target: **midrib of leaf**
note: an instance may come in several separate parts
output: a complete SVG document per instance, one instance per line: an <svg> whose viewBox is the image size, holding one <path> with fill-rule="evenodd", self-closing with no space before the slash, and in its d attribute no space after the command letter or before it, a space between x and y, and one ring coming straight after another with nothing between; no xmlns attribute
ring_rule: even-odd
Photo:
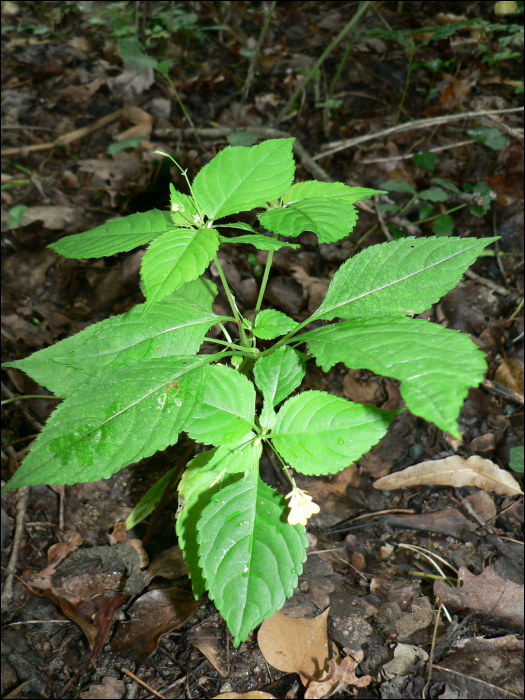
<svg viewBox="0 0 525 700"><path fill-rule="evenodd" d="M241 179L235 188L227 195L226 195L222 186L222 182L223 181L219 180L219 185L222 197L222 201L220 206L218 208L218 212L226 201L234 196L239 188L249 179L250 175L270 157L274 152L266 154L262 160L258 161L256 165L252 166L250 172L245 175L244 179ZM265 179L261 179L256 181L261 184ZM266 180L272 179L272 177L267 177Z"/></svg>
<svg viewBox="0 0 525 700"><path fill-rule="evenodd" d="M100 353L97 352L96 355L84 355L83 358L90 357L104 357L120 353L140 345L143 343L149 342L165 334L188 327L194 327L207 324L212 319L207 319L196 322L189 322L160 331L156 334L126 346L123 348ZM236 319L220 316L220 322L229 321L227 320L234 321ZM57 359L67 359L70 355L65 355L58 358L53 358L53 362ZM101 340L101 338L96 338L97 340ZM59 362L58 365L62 366Z"/></svg>
<svg viewBox="0 0 525 700"><path fill-rule="evenodd" d="M326 313L330 313L344 306L348 305L361 299L395 285L444 263L454 258L467 252L468 248L455 253L432 264L418 270L395 281L364 293L349 300L334 305L329 308L322 309L322 305L312 316L308 321L310 323Z"/></svg>
<svg viewBox="0 0 525 700"><path fill-rule="evenodd" d="M153 394L171 381L173 381L173 378L162 382L157 387L116 413L103 421L83 435L76 441L69 443L68 447L71 447L81 442L87 438L93 433L111 421L124 413L148 398ZM176 375L177 379L189 372L197 369L215 359L216 358L211 357L191 367ZM41 466L52 460L53 456L42 462Z"/></svg>

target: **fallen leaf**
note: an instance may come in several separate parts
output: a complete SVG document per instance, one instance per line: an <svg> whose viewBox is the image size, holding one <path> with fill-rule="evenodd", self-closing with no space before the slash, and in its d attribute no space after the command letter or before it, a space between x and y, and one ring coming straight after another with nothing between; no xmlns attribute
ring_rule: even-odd
<svg viewBox="0 0 525 700"><path fill-rule="evenodd" d="M336 693L343 691L349 686L360 687L364 687L368 686L372 679L369 675L358 678L355 675L355 667L365 658L362 651L356 654L356 660L349 656L345 657L340 664L330 661L331 668L324 679L319 682L312 681L305 693L305 699L313 699L326 698L330 697ZM333 673L332 677L329 676Z"/></svg>
<svg viewBox="0 0 525 700"><path fill-rule="evenodd" d="M380 395L380 386L378 382L372 381L362 384L360 380L361 374L361 370L350 370L346 375L343 382L343 392L346 398L357 403L368 404L374 404L376 400Z"/></svg>
<svg viewBox="0 0 525 700"><path fill-rule="evenodd" d="M391 490L399 488L409 488L422 485L444 485L459 488L466 486L472 486L502 495L512 496L522 494L519 484L509 472L501 469L492 461L476 456L472 456L466 460L455 455L444 459L425 461L401 471L383 477L374 482L374 488L381 490Z"/></svg>
<svg viewBox="0 0 525 700"><path fill-rule="evenodd" d="M126 690L126 685L122 680L118 680L110 676L105 676L102 680L102 684L92 685L86 690L80 693L79 697L83 700L118 700L124 697Z"/></svg>
<svg viewBox="0 0 525 700"><path fill-rule="evenodd" d="M186 562L184 561L181 549L176 545L159 553L153 560L149 568L145 573L145 585L148 585L154 577L159 576L168 579L176 579L188 574L188 568Z"/></svg>
<svg viewBox="0 0 525 700"><path fill-rule="evenodd" d="M212 631L201 626L191 631L187 638L191 645L199 650L207 659L216 670L225 678L229 676L229 670L227 666L221 658L221 654L220 650L218 637Z"/></svg>
<svg viewBox="0 0 525 700"><path fill-rule="evenodd" d="M406 674L417 660L426 661L429 655L422 649L413 645L398 643L394 650L394 658L382 666L380 673L383 680L390 680L398 676Z"/></svg>
<svg viewBox="0 0 525 700"><path fill-rule="evenodd" d="M516 359L507 359L498 368L494 376L494 381L505 386L515 392L522 395L524 394L524 365L523 361Z"/></svg>
<svg viewBox="0 0 525 700"><path fill-rule="evenodd" d="M119 624L111 644L113 651L118 652L126 651L138 659L142 659L151 655L156 651L159 639L162 635L179 628L186 623L200 606L202 601L195 601L192 593L176 588L150 590L142 595L127 611L131 621Z"/></svg>
<svg viewBox="0 0 525 700"><path fill-rule="evenodd" d="M134 105L126 105L123 110L123 119L124 119L136 125L122 132L114 137L115 141L120 142L128 138L141 137L148 138L150 137L153 124L153 118L149 113Z"/></svg>
<svg viewBox="0 0 525 700"><path fill-rule="evenodd" d="M288 673L299 673L304 678L320 678L328 660L328 644L327 623L329 608L313 619L286 617L282 612L278 611L270 618L263 622L258 633L258 642L261 652L268 663L278 670Z"/></svg>
<svg viewBox="0 0 525 700"><path fill-rule="evenodd" d="M524 617L523 586L502 578L496 573L492 567L486 567L480 575L476 576L470 572L464 567L459 568L457 588L452 588L443 581L435 581L434 586L434 593L436 597L440 597L447 609L452 612L476 612L484 619L496 625L504 625L520 631L523 627Z"/></svg>

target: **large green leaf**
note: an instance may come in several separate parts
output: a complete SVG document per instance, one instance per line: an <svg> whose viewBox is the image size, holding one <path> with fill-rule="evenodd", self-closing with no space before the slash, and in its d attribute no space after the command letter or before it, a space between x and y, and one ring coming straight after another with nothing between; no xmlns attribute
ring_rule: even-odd
<svg viewBox="0 0 525 700"><path fill-rule="evenodd" d="M66 237L48 246L63 257L79 259L104 257L131 250L136 247L148 243L160 235L175 228L169 213L157 210L152 210L147 212L134 214L121 218L113 219L90 231Z"/></svg>
<svg viewBox="0 0 525 700"><path fill-rule="evenodd" d="M251 469L244 478L218 492L204 510L198 524L199 560L210 596L233 634L235 647L245 640L251 630L281 607L297 585L306 556L307 541L302 526L290 526L287 521L287 505L283 496L264 484L259 477L257 469Z"/></svg>
<svg viewBox="0 0 525 700"><path fill-rule="evenodd" d="M321 367L327 372L336 362L344 362L347 367L354 369L367 369L377 374L392 377L401 381L401 394L411 412L435 424L441 429L459 437L456 420L469 388L476 386L480 383L487 368L483 354L467 336L427 321L404 318L386 318L349 321L318 329L302 336Z"/></svg>
<svg viewBox="0 0 525 700"><path fill-rule="evenodd" d="M299 324L291 318L279 311L272 309L267 309L262 311L257 315L255 328L253 330L253 335L262 339L273 339L286 334L298 326Z"/></svg>
<svg viewBox="0 0 525 700"><path fill-rule="evenodd" d="M337 472L356 461L382 438L397 412L383 411L374 407L355 404L344 399L318 391L307 391L291 398L279 410L276 423L271 435L273 445L288 464L297 471L309 475L323 475Z"/></svg>
<svg viewBox="0 0 525 700"><path fill-rule="evenodd" d="M179 434L185 427L203 390L204 372L202 366L212 358L200 357L182 358L178 357L140 361L115 370L111 368L97 376L59 406L52 414L22 465L8 483L6 489L18 488L24 485L49 484L57 485L100 480L109 477L120 469L176 442Z"/></svg>
<svg viewBox="0 0 525 700"><path fill-rule="evenodd" d="M170 232L156 239L149 247L142 260L141 273L145 288L145 295L147 300L145 310L149 310L153 304L157 303L167 295L175 291L185 283L194 280L204 272L215 255L219 246L218 232L213 229L197 230L178 229Z"/></svg>
<svg viewBox="0 0 525 700"><path fill-rule="evenodd" d="M190 437L205 444L222 445L232 445L237 443L254 428L255 398L255 390L252 383L245 376L240 374L234 369L221 365L214 365L205 369L205 387L200 401L196 407L187 430Z"/></svg>
<svg viewBox="0 0 525 700"><path fill-rule="evenodd" d="M342 183L328 183L316 181L307 181L292 186L283 197L283 204L287 204L300 201L305 199L320 198L331 200L339 200L351 203L368 199L377 194L385 194L385 191L365 188L347 186Z"/></svg>
<svg viewBox="0 0 525 700"><path fill-rule="evenodd" d="M109 367L114 369L138 360L196 354L208 329L218 322L223 322L225 317L215 315L211 310L212 301L218 291L213 283L201 278L186 285L154 306L147 317L143 318L144 305L138 305L128 312L93 325L73 336L35 353L22 360L6 363L6 366L20 369L58 396L66 396Z"/></svg>
<svg viewBox="0 0 525 700"><path fill-rule="evenodd" d="M253 369L256 384L269 404L274 406L282 401L295 389L300 385L305 374L305 362L296 351L287 346L283 346L272 354L259 358Z"/></svg>
<svg viewBox="0 0 525 700"><path fill-rule="evenodd" d="M369 247L343 264L334 277L322 304L314 314L314 318L328 320L338 317L347 319L358 318L415 315L428 309L448 291L456 286L465 270L473 263L486 246L498 238L475 239L443 238L429 238L415 239L410 237L400 240Z"/></svg>
<svg viewBox="0 0 525 700"><path fill-rule="evenodd" d="M229 238L220 236L220 243L239 244L252 244L256 249L269 251L272 250L274 251L282 249L284 247L290 247L294 249L298 249L302 246L298 244L293 244L285 242L259 234L255 234L251 235L246 235Z"/></svg>
<svg viewBox="0 0 525 700"><path fill-rule="evenodd" d="M293 139L276 139L266 141L252 148L238 147L229 147L220 152L214 159L200 170L194 180L192 189L197 203L209 218L213 220L243 211L263 206L268 202L277 199L288 189L294 177L295 167L292 152Z"/></svg>
<svg viewBox="0 0 525 700"><path fill-rule="evenodd" d="M314 232L318 237L320 243L332 243L346 236L353 230L358 218L356 207L342 199L322 199L306 199L292 203L282 208L270 209L259 216L260 224L270 231L285 236L295 237L306 231Z"/></svg>
<svg viewBox="0 0 525 700"><path fill-rule="evenodd" d="M255 434L249 433L241 443L229 447L224 446L199 454L190 462L179 485L179 509L177 513L176 531L181 549L188 568L194 594L197 600L203 595L206 589L198 558L197 523L204 509L219 490L239 479L241 475L258 466L262 450L262 444L254 445Z"/></svg>

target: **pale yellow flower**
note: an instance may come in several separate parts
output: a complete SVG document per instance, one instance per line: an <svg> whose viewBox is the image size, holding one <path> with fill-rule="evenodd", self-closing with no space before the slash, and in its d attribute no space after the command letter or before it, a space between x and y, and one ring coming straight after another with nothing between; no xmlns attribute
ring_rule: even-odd
<svg viewBox="0 0 525 700"><path fill-rule="evenodd" d="M312 501L312 497L310 496L304 491L296 487L284 497L289 501L289 505L290 511L287 520L290 525L295 525L299 524L306 526L307 524L307 520L313 515L320 512L320 507Z"/></svg>

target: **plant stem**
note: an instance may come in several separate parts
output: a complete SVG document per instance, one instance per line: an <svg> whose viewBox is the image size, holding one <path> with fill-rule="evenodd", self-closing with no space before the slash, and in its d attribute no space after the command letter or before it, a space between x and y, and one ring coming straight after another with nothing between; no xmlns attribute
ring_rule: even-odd
<svg viewBox="0 0 525 700"><path fill-rule="evenodd" d="M225 346L232 350L236 350L244 356L244 357L251 358L256 356L255 349L253 349L227 342L212 338L206 336L203 340L215 344L220 344Z"/></svg>
<svg viewBox="0 0 525 700"><path fill-rule="evenodd" d="M247 98L254 76L255 68L261 49L265 37L276 5L276 0L273 1L267 13L266 19L260 34L254 56L252 58L249 69L248 74L244 87L233 131L234 133L238 126L241 113Z"/></svg>
<svg viewBox="0 0 525 700"><path fill-rule="evenodd" d="M56 401L60 401L65 400L61 397L50 396L42 395L22 395L11 398L7 399L1 401L0 405L5 405L14 402L24 400L41 400Z"/></svg>
<svg viewBox="0 0 525 700"><path fill-rule="evenodd" d="M258 297L255 309L253 321L254 327L256 319L261 307L267 283L269 276L270 269L272 264L274 252L273 250L268 252L268 256ZM275 239L278 236L274 236Z"/></svg>
<svg viewBox="0 0 525 700"><path fill-rule="evenodd" d="M413 52L409 56L409 64L407 74L403 91L397 114L395 121L394 126L397 126L399 122L403 109L404 103L406 98L412 70L412 66Z"/></svg>
<svg viewBox="0 0 525 700"><path fill-rule="evenodd" d="M346 63L348 56L353 45L354 38L357 27L355 27L354 31L349 39L347 46L344 52L330 86L327 99L328 105L332 98L336 88L339 78Z"/></svg>
<svg viewBox="0 0 525 700"><path fill-rule="evenodd" d="M417 221L414 225L419 225L417 224L425 223L436 220L438 218L455 212L468 206L468 203L464 203L441 214L436 215L422 220Z"/></svg>
<svg viewBox="0 0 525 700"><path fill-rule="evenodd" d="M248 347L249 345L244 330L242 327L242 319L235 303L235 300L231 292L217 255L215 255L214 260L216 266L233 313L236 320L239 326L240 337L242 347Z"/></svg>
<svg viewBox="0 0 525 700"><path fill-rule="evenodd" d="M371 4L371 0L364 1L366 2L361 2L355 15L329 45L317 60L311 69L306 75L298 88L290 98L287 103L282 109L276 119L273 125L275 129L280 124L299 95L306 87L312 78L317 72L321 65L337 46L358 22L361 17L368 9Z"/></svg>
<svg viewBox="0 0 525 700"><path fill-rule="evenodd" d="M274 345L270 348L260 353L259 357L263 357L273 353L280 347L288 342L288 340L305 327L309 324L315 320L315 314L307 319L302 323L282 338Z"/></svg>
<svg viewBox="0 0 525 700"><path fill-rule="evenodd" d="M170 86L174 93L176 99L185 117L192 129L196 139L203 153L205 153L205 149L203 145L202 141L193 121L190 116L186 109L184 104L171 78L167 72L166 73L162 73L166 78Z"/></svg>

